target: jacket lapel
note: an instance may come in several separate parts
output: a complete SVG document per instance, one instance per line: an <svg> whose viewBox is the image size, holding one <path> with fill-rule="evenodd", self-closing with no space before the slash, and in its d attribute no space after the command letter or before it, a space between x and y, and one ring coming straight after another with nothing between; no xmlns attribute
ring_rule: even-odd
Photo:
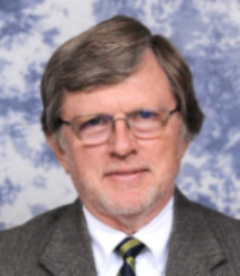
<svg viewBox="0 0 240 276"><path fill-rule="evenodd" d="M88 233L86 224L81 205L78 200L62 217L54 231L51 239L41 259L41 263L54 275L59 276L96 276L96 272L92 252L90 239Z"/></svg>
<svg viewBox="0 0 240 276"><path fill-rule="evenodd" d="M232 267L226 265L227 261L220 244L209 224L204 214L204 208L189 201L176 189L175 197L174 216L174 222L169 247L169 253L166 272L166 276L211 276L215 275L222 276L233 276L238 274L232 271ZM96 271L91 247L91 243L81 205L78 200L62 217L53 231L52 236L42 256L41 261L42 265L55 276L96 276Z"/></svg>
<svg viewBox="0 0 240 276"><path fill-rule="evenodd" d="M214 234L204 216L201 207L189 201L177 189L175 196L174 224L169 246L169 254L167 266L167 271L166 275L171 276L205 276L216 275L211 273L219 264L224 262L225 258L224 254L217 239Z"/></svg>

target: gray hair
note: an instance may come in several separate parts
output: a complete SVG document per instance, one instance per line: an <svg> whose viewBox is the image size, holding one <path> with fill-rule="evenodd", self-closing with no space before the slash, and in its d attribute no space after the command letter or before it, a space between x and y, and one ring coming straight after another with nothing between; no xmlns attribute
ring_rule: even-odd
<svg viewBox="0 0 240 276"><path fill-rule="evenodd" d="M59 121L64 91L68 93L74 93L82 90L86 91L98 86L115 84L120 82L134 72L138 67L147 48L152 50L168 78L173 95L180 109L181 117L189 135L192 137L199 133L204 117L196 99L193 86L192 76L188 66L180 54L170 42L164 37L160 35L152 35L149 29L137 20L126 16L116 16L95 26L83 33L73 38L58 48L49 61L47 65L42 79L41 88L41 93L43 104L43 109L41 120L43 131L49 134L53 134L59 129L60 125Z"/></svg>

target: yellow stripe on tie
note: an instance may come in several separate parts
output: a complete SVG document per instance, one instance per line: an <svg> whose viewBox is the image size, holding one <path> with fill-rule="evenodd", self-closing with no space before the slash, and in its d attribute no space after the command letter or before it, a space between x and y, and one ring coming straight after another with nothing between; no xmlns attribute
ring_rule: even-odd
<svg viewBox="0 0 240 276"><path fill-rule="evenodd" d="M120 269L118 275L119 276L136 276L135 269L135 263L136 263L135 259L138 255L144 248L145 246L143 243L132 237L126 237L124 240L119 243L115 250L123 259L123 264Z"/></svg>
<svg viewBox="0 0 240 276"><path fill-rule="evenodd" d="M131 239L133 240L130 240L123 245L120 250L120 254L122 255L122 258L126 252L131 248L141 243L137 240L135 239Z"/></svg>
<svg viewBox="0 0 240 276"><path fill-rule="evenodd" d="M132 257L128 257L127 256L126 261L129 265L134 273L135 273L135 259Z"/></svg>

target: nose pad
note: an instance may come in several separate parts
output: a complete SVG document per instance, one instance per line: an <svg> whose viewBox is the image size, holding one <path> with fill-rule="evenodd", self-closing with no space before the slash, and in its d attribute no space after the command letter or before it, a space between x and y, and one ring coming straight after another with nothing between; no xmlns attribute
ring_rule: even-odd
<svg viewBox="0 0 240 276"><path fill-rule="evenodd" d="M130 129L130 125L128 119L129 118L124 117L120 117L115 119L114 118L112 126L112 130L115 130L116 126L115 128L116 122L116 121L121 120L125 121L125 123L128 129Z"/></svg>
<svg viewBox="0 0 240 276"><path fill-rule="evenodd" d="M124 118L119 118L115 119L115 121L119 120L123 120L126 121L118 124L117 126L115 122L114 123L114 131L112 136L111 149L112 153L116 156L123 157L127 156L131 153L135 151L135 144L133 140L133 138L129 130L130 126L127 120L123 117Z"/></svg>
<svg viewBox="0 0 240 276"><path fill-rule="evenodd" d="M130 125L128 120L126 119L125 118L125 122L128 129L130 129Z"/></svg>

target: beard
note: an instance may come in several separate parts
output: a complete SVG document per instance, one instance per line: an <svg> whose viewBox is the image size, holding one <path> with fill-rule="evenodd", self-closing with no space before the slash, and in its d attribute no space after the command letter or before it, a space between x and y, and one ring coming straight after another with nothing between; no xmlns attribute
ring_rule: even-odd
<svg viewBox="0 0 240 276"><path fill-rule="evenodd" d="M80 198L85 206L89 206L101 214L113 217L120 216L133 216L138 214L147 212L150 210L154 209L154 206L159 205L172 195L175 185L174 183L176 174L170 174L164 177L155 179L152 183L137 183L136 181L132 181L125 183L109 183L105 186L100 184L99 180L93 178L85 174L84 176L75 168L72 172L71 176L77 190ZM157 170L154 168L150 168L151 173ZM104 173L97 173L98 177L102 176ZM111 170L114 165L110 165Z"/></svg>

